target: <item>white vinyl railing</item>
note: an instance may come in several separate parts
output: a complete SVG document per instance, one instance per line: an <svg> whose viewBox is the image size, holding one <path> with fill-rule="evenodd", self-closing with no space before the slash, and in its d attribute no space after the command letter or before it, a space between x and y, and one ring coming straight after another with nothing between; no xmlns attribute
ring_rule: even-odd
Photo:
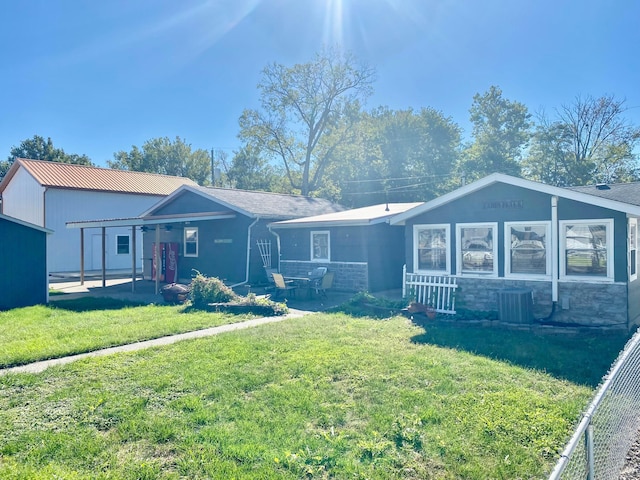
<svg viewBox="0 0 640 480"><path fill-rule="evenodd" d="M455 292L457 286L455 277L431 275L411 273L406 272L406 265L403 268L403 298L411 297L417 302L426 305L431 305L438 313L455 314Z"/></svg>

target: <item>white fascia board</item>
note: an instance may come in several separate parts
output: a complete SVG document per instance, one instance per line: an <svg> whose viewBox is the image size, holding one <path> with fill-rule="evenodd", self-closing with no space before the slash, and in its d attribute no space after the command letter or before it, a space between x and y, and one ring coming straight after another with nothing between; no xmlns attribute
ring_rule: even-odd
<svg viewBox="0 0 640 480"><path fill-rule="evenodd" d="M0 213L0 219L4 219L13 223L27 227L49 234L53 234L54 232L53 230L33 224L29 222L13 217L6 215Z"/></svg>

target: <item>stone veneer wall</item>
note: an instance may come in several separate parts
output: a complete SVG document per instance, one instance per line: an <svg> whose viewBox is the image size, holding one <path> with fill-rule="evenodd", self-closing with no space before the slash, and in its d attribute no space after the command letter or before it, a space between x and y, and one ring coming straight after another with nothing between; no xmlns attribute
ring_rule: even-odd
<svg viewBox="0 0 640 480"><path fill-rule="evenodd" d="M560 282L558 286L558 301L553 317L547 320L556 323L576 324L595 327L627 329L627 284ZM535 319L545 319L552 311L551 281L522 281L518 280L458 277L457 281L458 287L456 294L456 308L485 311L498 311L497 291L507 288L524 288L531 289L533 294L533 311Z"/></svg>
<svg viewBox="0 0 640 480"><path fill-rule="evenodd" d="M328 271L334 272L333 288L337 290L358 292L368 290L368 265L364 263L328 262L280 261L280 271L285 276L298 276L302 277L307 276L309 272L318 267L327 267Z"/></svg>

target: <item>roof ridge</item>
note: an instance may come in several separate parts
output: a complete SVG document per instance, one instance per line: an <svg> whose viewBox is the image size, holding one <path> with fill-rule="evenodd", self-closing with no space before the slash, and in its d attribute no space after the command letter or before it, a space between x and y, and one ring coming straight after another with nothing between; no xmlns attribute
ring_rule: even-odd
<svg viewBox="0 0 640 480"><path fill-rule="evenodd" d="M260 193L272 195L285 196L293 197L298 198L308 198L313 199L324 200L334 203L330 200L322 197L314 197L307 195L288 193L272 192L260 190L251 190L235 188L227 187L216 187L208 185L204 186L198 185L199 188L210 190L219 190L239 192L254 193Z"/></svg>
<svg viewBox="0 0 640 480"><path fill-rule="evenodd" d="M150 172L145 172L133 170L128 170L90 165L78 164L63 162L48 160L36 159L32 159L17 157L15 161L28 162L34 162L57 166L73 167L99 170L107 172L123 172L129 174L135 174L155 176L171 178L185 178L191 180L187 177L176 175L172 175Z"/></svg>

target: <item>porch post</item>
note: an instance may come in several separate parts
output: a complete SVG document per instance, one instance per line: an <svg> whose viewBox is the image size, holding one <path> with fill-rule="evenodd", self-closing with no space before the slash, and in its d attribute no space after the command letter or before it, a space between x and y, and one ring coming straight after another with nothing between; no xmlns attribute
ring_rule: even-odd
<svg viewBox="0 0 640 480"><path fill-rule="evenodd" d="M132 225L132 233L131 238L132 246L131 250L132 260L132 293L136 291L136 253L136 225Z"/></svg>
<svg viewBox="0 0 640 480"><path fill-rule="evenodd" d="M156 224L155 245L155 258L156 268L155 291L156 296L159 292L159 286L162 263L160 257L160 228L161 228L160 224Z"/></svg>
<svg viewBox="0 0 640 480"><path fill-rule="evenodd" d="M84 261L84 228L80 228L80 281L81 285L84 285L84 272L85 268Z"/></svg>
<svg viewBox="0 0 640 480"><path fill-rule="evenodd" d="M105 288L106 286L106 227L102 226L104 227L101 227L102 233L102 287Z"/></svg>

